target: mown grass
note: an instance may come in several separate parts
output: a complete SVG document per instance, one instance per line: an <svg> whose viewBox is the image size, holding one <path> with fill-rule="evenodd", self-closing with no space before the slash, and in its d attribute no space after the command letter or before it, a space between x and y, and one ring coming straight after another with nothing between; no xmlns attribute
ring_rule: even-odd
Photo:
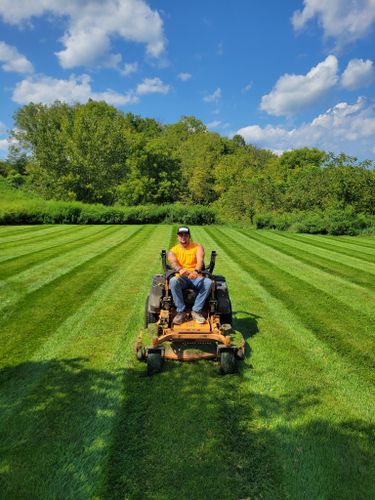
<svg viewBox="0 0 375 500"><path fill-rule="evenodd" d="M145 366L134 359L133 344L143 321L144 303L153 273L160 271L160 249L170 247L175 239L175 226L57 226L0 228L0 487L2 498L146 499L203 498L250 499L301 498L371 498L375 497L374 386L374 240L370 238L295 237L289 234L215 227L194 227L193 237L218 253L216 271L228 277L236 326L247 339L247 358L237 375L221 377L215 363L168 363L161 374L152 378L145 377Z"/></svg>

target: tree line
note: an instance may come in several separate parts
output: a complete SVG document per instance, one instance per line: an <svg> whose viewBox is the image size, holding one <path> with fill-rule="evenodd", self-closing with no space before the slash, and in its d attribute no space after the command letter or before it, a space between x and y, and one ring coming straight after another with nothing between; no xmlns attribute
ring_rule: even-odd
<svg viewBox="0 0 375 500"><path fill-rule="evenodd" d="M130 113L125 114L104 102L90 100L85 104L70 105L57 101L51 105L30 103L18 109L14 117L13 142L7 160L0 163L0 174L15 184L24 183L47 199L129 206L180 202L191 205L198 204L214 207L227 220L251 220L259 213L321 210L325 211L350 209L357 213L375 214L375 176L372 162L359 160L344 154L337 155L316 149L305 148L284 152L280 157L270 151L246 144L243 138L237 135L230 139L208 130L203 122L192 116L184 116L174 124L163 124L153 118L143 118Z"/></svg>

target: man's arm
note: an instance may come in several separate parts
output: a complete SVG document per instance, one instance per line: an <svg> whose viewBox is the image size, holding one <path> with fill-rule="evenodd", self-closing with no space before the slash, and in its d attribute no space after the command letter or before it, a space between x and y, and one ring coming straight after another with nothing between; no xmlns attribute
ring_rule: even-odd
<svg viewBox="0 0 375 500"><path fill-rule="evenodd" d="M201 271L203 267L204 253L204 249L202 245L198 245L197 253L196 256L197 258L196 271L199 272Z"/></svg>
<svg viewBox="0 0 375 500"><path fill-rule="evenodd" d="M195 279L199 276L198 275L202 270L203 266L204 254L204 249L202 245L198 245L196 256L197 260L196 267L194 271L190 272L188 276L190 280L191 279Z"/></svg>

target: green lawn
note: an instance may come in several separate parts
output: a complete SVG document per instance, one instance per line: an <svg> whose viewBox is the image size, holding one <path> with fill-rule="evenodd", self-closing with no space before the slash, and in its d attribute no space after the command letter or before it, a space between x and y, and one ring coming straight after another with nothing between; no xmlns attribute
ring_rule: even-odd
<svg viewBox="0 0 375 500"><path fill-rule="evenodd" d="M375 239L370 237L330 237L236 229L220 226L193 228L193 238L204 244L208 255L213 248L218 252L216 271L227 276L234 310L235 326L247 339L247 358L238 374L222 377L215 362L168 363L161 374L148 379L144 365L135 360L133 348L137 333L143 324L144 305L152 274L160 271L160 249L170 247L175 240L175 226L56 226L0 227L0 497L8 499L283 499L375 499Z"/></svg>

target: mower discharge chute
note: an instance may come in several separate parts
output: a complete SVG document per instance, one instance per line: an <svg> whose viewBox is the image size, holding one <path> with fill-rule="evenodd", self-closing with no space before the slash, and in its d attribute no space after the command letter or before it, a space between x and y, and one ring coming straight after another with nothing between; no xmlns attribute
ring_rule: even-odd
<svg viewBox="0 0 375 500"><path fill-rule="evenodd" d="M181 324L177 325L173 323L173 319L176 314L176 310L169 286L169 280L178 272L171 269L166 260L166 251L162 250L161 255L164 274L153 275L150 293L146 300L145 315L145 327L139 334L135 348L137 358L141 361L146 361L149 375L161 371L164 359L172 360L189 361L201 359L211 359L220 361L220 369L223 374L236 372L238 360L244 359L245 343L242 333L232 330L232 309L228 289L225 278L220 275L214 275L213 271L215 266L216 252L212 251L210 265L200 273L213 281L211 292L206 301L201 314L207 319L203 325L191 319L190 314L196 295L195 290L191 289L184 290L184 298L186 306L187 320Z"/></svg>

